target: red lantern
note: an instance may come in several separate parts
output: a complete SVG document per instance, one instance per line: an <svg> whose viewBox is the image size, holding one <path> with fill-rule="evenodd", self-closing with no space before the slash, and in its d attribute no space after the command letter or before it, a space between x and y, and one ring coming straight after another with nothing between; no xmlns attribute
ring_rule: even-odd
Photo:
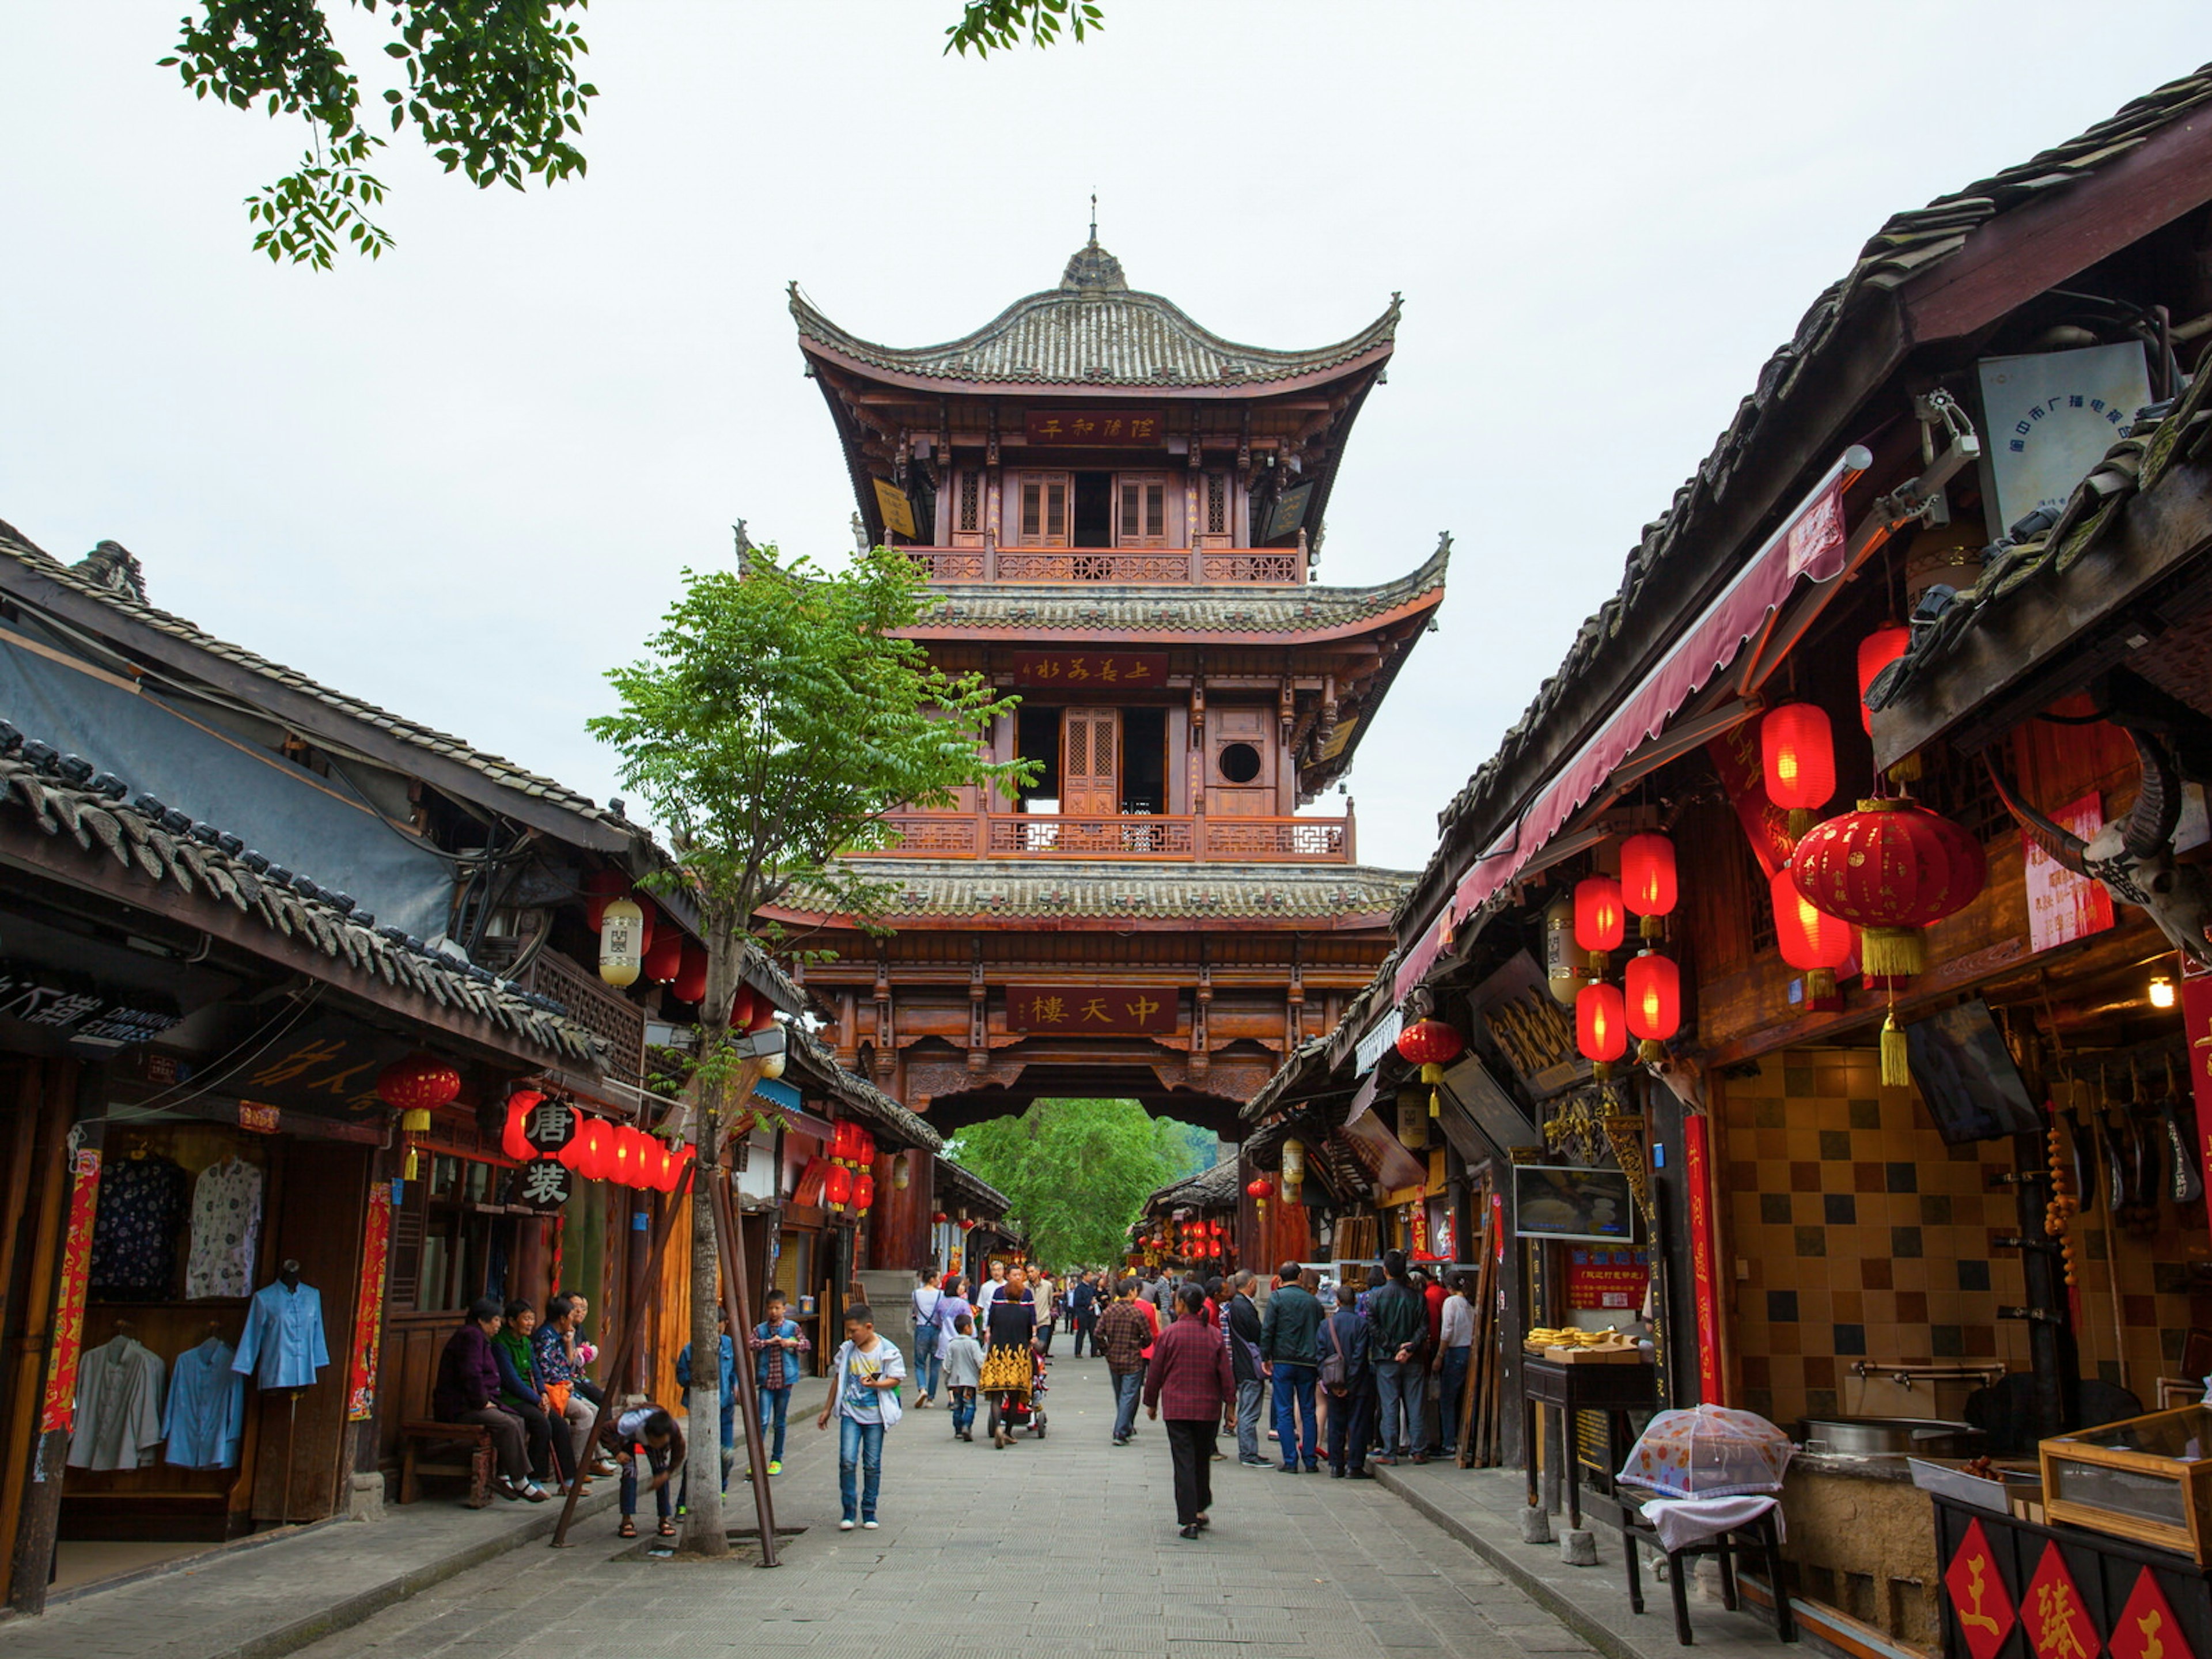
<svg viewBox="0 0 2212 1659"><path fill-rule="evenodd" d="M618 1185L629 1186L635 1184L637 1164L634 1133L627 1125L611 1125L609 1130L610 1141L605 1178Z"/></svg>
<svg viewBox="0 0 2212 1659"><path fill-rule="evenodd" d="M529 1111L544 1097L536 1091L521 1091L510 1095L502 1130L501 1151L508 1158L519 1163L526 1162L538 1155L523 1132Z"/></svg>
<svg viewBox="0 0 2212 1659"><path fill-rule="evenodd" d="M659 1154L659 1169L654 1183L663 1194L673 1194L682 1174L683 1162L675 1150L664 1145Z"/></svg>
<svg viewBox="0 0 2212 1659"><path fill-rule="evenodd" d="M1871 710L1866 706L1865 696L1873 682L1885 666L1904 655L1911 644L1911 631L1906 626L1893 623L1879 628L1861 641L1856 650L1856 674L1860 699L1859 711L1863 729L1871 733Z"/></svg>
<svg viewBox="0 0 2212 1659"><path fill-rule="evenodd" d="M732 1030L741 1031L749 1030L754 1010L754 994L749 987L741 985L733 995L729 1018L729 1026Z"/></svg>
<svg viewBox="0 0 2212 1659"><path fill-rule="evenodd" d="M590 1178L586 1165L588 1161L590 1119L580 1117L574 1133L568 1142L556 1156L561 1163L580 1178Z"/></svg>
<svg viewBox="0 0 2212 1659"><path fill-rule="evenodd" d="M1819 910L1799 891L1787 866L1772 876L1770 885L1779 951L1786 964L1807 975L1806 993L1810 1001L1832 998L1837 990L1834 972L1849 960L1855 934L1850 923Z"/></svg>
<svg viewBox="0 0 2212 1659"><path fill-rule="evenodd" d="M1620 884L1609 876L1595 875L1578 881L1574 890L1575 937L1577 946L1590 954L1590 971L1594 976L1604 972L1606 954L1620 947L1625 936L1625 908Z"/></svg>
<svg viewBox="0 0 2212 1659"><path fill-rule="evenodd" d="M1790 869L1798 890L1818 909L1859 926L1865 971L1893 980L1924 971L1924 927L1961 909L1978 896L1987 879L1986 859L1979 842L1967 830L1905 799L1862 800L1858 810L1815 826L1799 844ZM1881 1038L1881 1079L1886 1086L1904 1087L1911 1082L1904 1036L1894 1023L1893 1002Z"/></svg>
<svg viewBox="0 0 2212 1659"><path fill-rule="evenodd" d="M974 1218L963 1217L958 1223L960 1230L964 1233L972 1230L977 1224Z"/></svg>
<svg viewBox="0 0 2212 1659"><path fill-rule="evenodd" d="M1638 1060L1650 1062L1663 1058L1663 1042L1679 1033L1681 1018L1681 991L1679 967L1672 959L1648 950L1630 959L1626 970L1625 1016L1629 1034L1640 1041Z"/></svg>
<svg viewBox="0 0 2212 1659"><path fill-rule="evenodd" d="M932 1212L930 1219L933 1225L942 1225L946 1224L950 1218L947 1213L940 1210Z"/></svg>
<svg viewBox="0 0 2212 1659"><path fill-rule="evenodd" d="M631 884L628 877L619 871L603 869L591 872L585 880L583 890L586 898L587 926L594 934L601 931L606 904L629 893Z"/></svg>
<svg viewBox="0 0 2212 1659"><path fill-rule="evenodd" d="M602 1119L593 1119L587 1131L588 1141L577 1172L587 1179L604 1181L611 1178L613 1169L614 1141L614 1126Z"/></svg>
<svg viewBox="0 0 2212 1659"><path fill-rule="evenodd" d="M1639 933L1645 938L1659 934L1658 919L1671 914L1679 899L1674 845L1668 836L1652 831L1628 836L1621 845L1623 902L1626 909L1640 917Z"/></svg>
<svg viewBox="0 0 2212 1659"><path fill-rule="evenodd" d="M1600 982L1585 986L1577 996L1577 1047L1581 1054L1595 1063L1600 1079L1609 1076L1610 1064L1625 1054L1627 1037L1626 1012L1622 991L1608 983Z"/></svg>
<svg viewBox="0 0 2212 1659"><path fill-rule="evenodd" d="M688 942L678 928L664 917L647 927L650 941L642 953L641 969L644 977L652 983L671 985L678 978ZM654 912L647 909L648 924L654 922Z"/></svg>
<svg viewBox="0 0 2212 1659"><path fill-rule="evenodd" d="M1464 1039L1453 1026L1435 1018L1425 1018L1401 1031L1396 1041L1396 1050L1404 1060L1424 1066L1425 1080L1433 1082L1438 1079L1425 1076L1429 1066L1440 1067L1458 1057L1464 1048Z"/></svg>
<svg viewBox="0 0 2212 1659"><path fill-rule="evenodd" d="M854 1188L852 1171L843 1164L833 1163L823 1177L823 1194L827 1204L833 1207L843 1206L852 1198Z"/></svg>
<svg viewBox="0 0 2212 1659"><path fill-rule="evenodd" d="M376 1093L387 1106L404 1112L428 1112L453 1103L460 1091L461 1079L456 1068L434 1055L419 1052L383 1067L376 1080Z"/></svg>
<svg viewBox="0 0 2212 1659"><path fill-rule="evenodd" d="M1812 826L1814 812L1827 804L1836 792L1836 775L1832 729L1826 712L1812 703L1793 702L1778 706L1762 717L1760 734L1763 775L1768 799L1790 812L1789 830L1793 841L1802 838Z"/></svg>
<svg viewBox="0 0 2212 1659"><path fill-rule="evenodd" d="M875 1183L872 1175L864 1170L855 1176L853 1182L852 1202L855 1211L865 1212L872 1206L875 1194Z"/></svg>
<svg viewBox="0 0 2212 1659"><path fill-rule="evenodd" d="M705 947L685 940L681 946L681 959L678 971L671 985L671 994L676 1001L690 1004L698 1003L705 994L708 958Z"/></svg>

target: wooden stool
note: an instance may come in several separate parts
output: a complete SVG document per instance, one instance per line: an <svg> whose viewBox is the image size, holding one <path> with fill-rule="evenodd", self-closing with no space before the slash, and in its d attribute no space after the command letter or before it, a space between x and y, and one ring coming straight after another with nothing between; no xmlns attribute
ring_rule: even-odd
<svg viewBox="0 0 2212 1659"><path fill-rule="evenodd" d="M415 1503L420 1497L418 1474L425 1466L419 1458L423 1448L468 1449L467 1465L453 1462L427 1464L432 1474L467 1474L470 1485L466 1505L476 1510L490 1505L496 1455L489 1430L479 1425L449 1423L428 1419L411 1419L402 1422L404 1452L398 1502L403 1504Z"/></svg>

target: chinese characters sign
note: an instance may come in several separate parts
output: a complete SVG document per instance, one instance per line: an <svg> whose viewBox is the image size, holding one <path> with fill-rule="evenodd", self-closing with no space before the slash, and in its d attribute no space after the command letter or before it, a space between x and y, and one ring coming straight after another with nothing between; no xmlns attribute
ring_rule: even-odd
<svg viewBox="0 0 2212 1659"><path fill-rule="evenodd" d="M1636 1310L1642 1305L1649 1275L1644 1250L1576 1247L1569 1250L1565 1284L1569 1307L1578 1310Z"/></svg>
<svg viewBox="0 0 2212 1659"><path fill-rule="evenodd" d="M1121 447L1157 445L1163 439L1162 422L1158 414L1129 410L1030 410L1025 416L1025 437L1030 445L1062 445Z"/></svg>
<svg viewBox="0 0 2212 1659"><path fill-rule="evenodd" d="M2034 1659L2094 1659L2101 1645L2095 1628L2055 1540L2050 1540L2022 1599L2021 1610Z"/></svg>
<svg viewBox="0 0 2212 1659"><path fill-rule="evenodd" d="M2015 1624L2015 1613L1980 1520L1971 1522L1944 1576L1944 1583L1965 1647L1972 1659L1993 1659Z"/></svg>
<svg viewBox="0 0 2212 1659"><path fill-rule="evenodd" d="M1141 688L1163 686L1167 679L1168 653L1162 652L1122 652L1093 653L1033 652L1018 655L998 677L1008 684L1073 687L1087 690L1131 686Z"/></svg>
<svg viewBox="0 0 2212 1659"><path fill-rule="evenodd" d="M2100 882L2065 869L2029 838L2023 837L2023 877L2027 896L2031 950L2040 952L2116 926L2112 897ZM2094 791L2050 814L2054 822L2087 840L2094 838L2104 825L2100 798Z"/></svg>
<svg viewBox="0 0 2212 1659"><path fill-rule="evenodd" d="M40 1420L41 1432L68 1431L73 1415L100 1170L100 1153L94 1148L78 1150L72 1159L70 1198L64 1239L60 1277L53 1316L52 1358Z"/></svg>
<svg viewBox="0 0 2212 1659"><path fill-rule="evenodd" d="M2010 526L2040 507L2058 512L2081 481L2130 426L2135 411L2151 399L2143 349L2137 342L1984 360L1978 365L1991 445L1990 460L1998 499L2000 524Z"/></svg>
<svg viewBox="0 0 2212 1659"><path fill-rule="evenodd" d="M2158 1583L2154 1570L2145 1565L2112 1630L2108 1646L2113 1659L2196 1659Z"/></svg>
<svg viewBox="0 0 2212 1659"><path fill-rule="evenodd" d="M1108 988L1092 986L1013 986L1007 990L1008 1025L1012 1030L1033 1032L1072 1032L1105 1036L1175 1032L1178 1025L1179 992L1164 988Z"/></svg>
<svg viewBox="0 0 2212 1659"><path fill-rule="evenodd" d="M347 1421L365 1421L374 1417L392 1212L392 1186L379 1181L370 1189L349 1371Z"/></svg>
<svg viewBox="0 0 2212 1659"><path fill-rule="evenodd" d="M879 511L887 531L911 538L919 534L910 500L905 492L889 481L877 478L872 480Z"/></svg>
<svg viewBox="0 0 2212 1659"><path fill-rule="evenodd" d="M112 1049L144 1042L176 1024L179 1016L173 1009L140 1007L109 993L79 975L13 963L0 963L0 1017L65 1033L70 1039ZM149 996L146 1000L167 1000Z"/></svg>
<svg viewBox="0 0 2212 1659"><path fill-rule="evenodd" d="M1705 1117L1692 1115L1685 1116L1683 1180L1689 1223L1692 1290L1695 1307L1700 1402L1717 1405L1727 1403L1719 1358L1721 1311L1710 1182L1709 1126Z"/></svg>

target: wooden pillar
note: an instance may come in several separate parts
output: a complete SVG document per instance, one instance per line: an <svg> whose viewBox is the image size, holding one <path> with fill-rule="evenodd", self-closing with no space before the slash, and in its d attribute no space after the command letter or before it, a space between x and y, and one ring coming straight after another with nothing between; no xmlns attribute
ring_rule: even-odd
<svg viewBox="0 0 2212 1659"><path fill-rule="evenodd" d="M931 1255L929 1215L933 1201L934 1161L930 1152L916 1148L902 1155L908 1162L909 1180L904 1191L897 1188L895 1178L899 1154L878 1157L872 1167L876 1196L870 1215L869 1267L882 1271L917 1269Z"/></svg>

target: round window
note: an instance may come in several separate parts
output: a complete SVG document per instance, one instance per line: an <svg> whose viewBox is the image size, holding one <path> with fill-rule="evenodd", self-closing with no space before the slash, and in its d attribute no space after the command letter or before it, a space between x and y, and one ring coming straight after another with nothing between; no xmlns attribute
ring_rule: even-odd
<svg viewBox="0 0 2212 1659"><path fill-rule="evenodd" d="M1219 754L1218 763L1222 775L1227 781L1237 784L1249 783L1258 777L1261 769L1261 758L1256 748L1249 743L1238 742L1224 746Z"/></svg>

